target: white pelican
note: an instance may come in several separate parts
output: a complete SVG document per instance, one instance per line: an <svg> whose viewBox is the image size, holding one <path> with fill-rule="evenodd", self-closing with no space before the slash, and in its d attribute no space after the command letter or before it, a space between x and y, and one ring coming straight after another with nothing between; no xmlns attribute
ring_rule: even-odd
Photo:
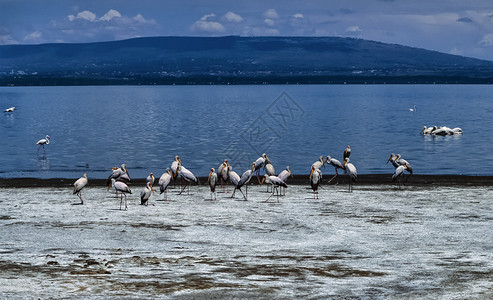
<svg viewBox="0 0 493 300"><path fill-rule="evenodd" d="M181 165L179 165L178 170L178 174L182 179L186 181L186 183L180 192L179 195L181 195L184 190L184 189L188 187L187 194L189 194L189 188L191 181L198 183L198 181L194 174L183 166Z"/></svg>
<svg viewBox="0 0 493 300"><path fill-rule="evenodd" d="M437 129L437 127L435 126L428 127L424 126L420 133L424 135L429 135L433 133L433 131Z"/></svg>
<svg viewBox="0 0 493 300"><path fill-rule="evenodd" d="M155 180L155 178L152 172L151 172L149 176L146 178L146 182L150 182L151 186L151 188L154 184ZM153 189L152 191L154 191Z"/></svg>
<svg viewBox="0 0 493 300"><path fill-rule="evenodd" d="M171 168L173 179L175 179L177 178L178 168L179 170L179 165L181 165L181 161L179 157L180 156L175 156L175 160L172 162L171 167Z"/></svg>
<svg viewBox="0 0 493 300"><path fill-rule="evenodd" d="M409 111L412 112L416 112L416 105L413 105L413 108L410 108Z"/></svg>
<svg viewBox="0 0 493 300"><path fill-rule="evenodd" d="M108 185L107 191L111 187L112 179L114 179L117 181L130 181L130 179L126 165L123 162L120 168L116 167L114 167L112 168L112 172L108 178L107 181L107 187Z"/></svg>
<svg viewBox="0 0 493 300"><path fill-rule="evenodd" d="M128 209L127 204L127 200L126 193L132 194L130 193L132 193L128 186L124 183L120 181L116 181L113 177L111 180L114 187L116 191L121 193L121 199L120 206L120 210L122 209L123 197L124 195L125 197L125 210L127 210Z"/></svg>
<svg viewBox="0 0 493 300"><path fill-rule="evenodd" d="M256 175L259 183L260 185L259 173L260 175L260 168L264 166L265 162L268 158L266 154L264 152L261 157L260 157L254 162L255 166L254 170L256 171Z"/></svg>
<svg viewBox="0 0 493 300"><path fill-rule="evenodd" d="M74 184L73 194L75 194L80 198L81 202L80 204L83 204L83 199L82 201L81 193L82 189L86 186L88 182L87 175L85 172L83 175L83 177L79 178Z"/></svg>
<svg viewBox="0 0 493 300"><path fill-rule="evenodd" d="M345 171L349 176L349 192L353 191L352 190L352 182L356 182L357 180L357 171L355 167L350 161L348 156L344 161L343 166Z"/></svg>
<svg viewBox="0 0 493 300"><path fill-rule="evenodd" d="M168 167L166 170L161 176L158 182L160 186L160 194L165 193L164 198L165 202L167 199L167 188L173 178L171 170Z"/></svg>
<svg viewBox="0 0 493 300"><path fill-rule="evenodd" d="M287 182L287 180L289 177L289 176L293 177L292 173L289 166L286 166L286 169L281 172L277 177L281 179L282 181ZM282 188L281 191L282 193Z"/></svg>
<svg viewBox="0 0 493 300"><path fill-rule="evenodd" d="M45 145L48 145L50 142L50 136L48 135L46 135L44 139L39 139L41 140L37 141L36 145L39 145L38 150L39 151L42 146L45 152Z"/></svg>
<svg viewBox="0 0 493 300"><path fill-rule="evenodd" d="M457 127L452 129L454 135L455 134L463 134L463 132L461 128Z"/></svg>
<svg viewBox="0 0 493 300"><path fill-rule="evenodd" d="M349 145L348 144L343 154L343 159L344 161L347 157L348 159L351 154L351 149Z"/></svg>
<svg viewBox="0 0 493 300"><path fill-rule="evenodd" d="M146 182L146 187L141 191L140 196L141 201L141 205L148 205L148 200L150 197L152 193L152 186L151 182Z"/></svg>
<svg viewBox="0 0 493 300"><path fill-rule="evenodd" d="M454 133L451 128L450 128L446 126L442 126L435 130L434 130L432 134L435 135L445 136L446 135L450 135L454 134Z"/></svg>
<svg viewBox="0 0 493 300"><path fill-rule="evenodd" d="M278 191L277 192L276 194L277 198L277 202L279 203L279 194L278 187L282 187L287 188L287 184L278 177L276 176L270 176L266 174L265 174L263 179L261 183L262 184L265 182L274 186L273 187L272 194L264 201L267 202L274 194L274 190Z"/></svg>
<svg viewBox="0 0 493 300"><path fill-rule="evenodd" d="M332 158L329 154L326 158L325 162L327 162L327 163L335 168L335 172L336 174L327 182L329 183L335 178L338 176L338 169L342 169L343 171L343 164L338 160L334 158Z"/></svg>
<svg viewBox="0 0 493 300"><path fill-rule="evenodd" d="M11 107L4 110L5 113L12 112L17 109L15 107Z"/></svg>
<svg viewBox="0 0 493 300"><path fill-rule="evenodd" d="M244 172L238 181L231 197L232 198L233 198L236 190L238 189L243 195L246 201L247 199L247 194L248 196L247 190L248 184L251 179L252 178L255 167L255 163L252 163L252 168ZM245 194L242 193L241 189L244 185L247 193Z"/></svg>
<svg viewBox="0 0 493 300"><path fill-rule="evenodd" d="M323 166L324 166L325 162L322 155L321 157L320 155L319 160L318 160L312 164L312 167L316 167L314 168L319 169Z"/></svg>
<svg viewBox="0 0 493 300"><path fill-rule="evenodd" d="M320 169L316 169L315 166L312 166L312 170L311 170L309 178L310 180L310 184L312 188L313 192L314 198L318 199L318 187L320 183L321 179L321 171Z"/></svg>
<svg viewBox="0 0 493 300"><path fill-rule="evenodd" d="M215 191L218 179L218 175L215 173L215 169L213 168L212 167L208 177L208 181L211 192L211 200L215 200L217 200L217 196ZM213 195L214 195L214 199L213 199Z"/></svg>

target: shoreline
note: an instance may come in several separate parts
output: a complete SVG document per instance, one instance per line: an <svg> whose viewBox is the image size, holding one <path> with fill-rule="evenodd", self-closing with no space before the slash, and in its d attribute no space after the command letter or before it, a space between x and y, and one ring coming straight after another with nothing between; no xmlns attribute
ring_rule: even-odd
<svg viewBox="0 0 493 300"><path fill-rule="evenodd" d="M405 185L408 186L493 186L493 176L455 175L411 175ZM0 178L0 188L17 188L40 187L71 187L78 178L51 178L47 179L33 178ZM358 181L354 185L396 185L396 182L392 183L391 180L392 174L364 174L358 175ZM287 180L287 185L310 185L308 175L295 175ZM88 186L106 186L106 179L93 179L89 178ZM132 186L145 186L145 179L134 179L127 185ZM348 184L348 175L339 175L336 180L340 184ZM198 177L199 184L192 183L192 185L207 185L207 177ZM334 176L331 174L324 175L322 185L327 185L327 181ZM250 185L259 185L253 176ZM155 185L157 187L159 178L156 178ZM335 180L330 185L335 184Z"/></svg>

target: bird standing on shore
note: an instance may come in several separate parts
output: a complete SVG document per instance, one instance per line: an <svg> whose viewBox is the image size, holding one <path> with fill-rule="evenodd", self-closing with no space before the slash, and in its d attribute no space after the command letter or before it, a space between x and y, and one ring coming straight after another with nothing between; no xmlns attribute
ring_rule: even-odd
<svg viewBox="0 0 493 300"><path fill-rule="evenodd" d="M81 202L80 201L81 206L83 203L82 196L81 198L81 193L82 189L86 186L88 182L87 175L85 172L83 175L83 177L79 178L74 184L73 194L75 194L79 197Z"/></svg>
<svg viewBox="0 0 493 300"><path fill-rule="evenodd" d="M189 194L189 188L190 184L192 181L196 183L198 183L198 181L194 174L183 166L181 165L179 165L178 170L178 175L186 182L184 186L180 192L179 195L181 195L185 189L186 188L188 187L187 194Z"/></svg>
<svg viewBox="0 0 493 300"><path fill-rule="evenodd" d="M45 152L45 145L48 145L50 142L50 136L48 135L46 135L44 139L39 139L41 140L37 141L36 145L39 145L38 150L39 151L41 147L42 147Z"/></svg>
<svg viewBox="0 0 493 300"><path fill-rule="evenodd" d="M279 192L278 188L281 187L287 188L287 184L278 177L276 176L270 176L266 174L265 174L261 184L265 183L264 182L272 185L273 186L272 193L264 202L268 202L268 201L274 194L274 190L276 191L277 201L279 204Z"/></svg>
<svg viewBox="0 0 493 300"><path fill-rule="evenodd" d="M116 191L121 193L120 210L122 209L123 200L123 196L125 196L125 210L127 210L128 209L127 204L127 197L126 195L127 193L132 194L132 193L128 186L124 183L120 181L116 181L113 177L111 180L114 187Z"/></svg>
<svg viewBox="0 0 493 300"><path fill-rule="evenodd" d="M179 156L175 156L175 160L172 162L171 167L172 175L174 181L177 177L178 171L181 164L181 160L180 160Z"/></svg>
<svg viewBox="0 0 493 300"><path fill-rule="evenodd" d="M211 168L211 170L208 177L208 181L211 193L211 201L213 200L217 200L217 195L215 191L218 179L218 175L216 173L214 168Z"/></svg>
<svg viewBox="0 0 493 300"><path fill-rule="evenodd" d="M289 166L286 166L286 169L280 172L277 177L286 183L289 176L293 177L293 175L291 171ZM281 188L280 192L282 196L282 193L283 189L285 193L285 188Z"/></svg>
<svg viewBox="0 0 493 300"><path fill-rule="evenodd" d="M319 169L323 166L324 166L325 162L322 155L321 155L317 161L312 164L312 167L316 167L314 168Z"/></svg>
<svg viewBox="0 0 493 300"><path fill-rule="evenodd" d="M259 175L260 173L260 168L262 168L264 166L265 162L268 158L266 154L264 153L263 152L262 156L257 159L254 163L255 166L254 169L256 171L256 175L258 180L259 185L260 183Z"/></svg>
<svg viewBox="0 0 493 300"><path fill-rule="evenodd" d="M338 176L338 169L344 170L343 165L343 164L338 160L328 155L326 158L325 162L334 167L335 169L336 174L327 182L329 183L335 178Z"/></svg>
<svg viewBox="0 0 493 300"><path fill-rule="evenodd" d="M236 190L238 189L243 195L246 201L247 199L248 201L247 197L248 193L247 192L248 184L251 179L252 178L255 167L255 163L252 163L252 168L244 172L238 181L232 195L232 199L233 198ZM244 185L245 187L245 193L244 195L241 189Z"/></svg>
<svg viewBox="0 0 493 300"><path fill-rule="evenodd" d="M312 188L313 192L314 198L318 199L318 187L320 183L321 179L321 171L320 169L316 169L315 166L312 166L312 170L311 170L309 178L310 180L310 184Z"/></svg>
<svg viewBox="0 0 493 300"><path fill-rule="evenodd" d="M131 180L129 176L127 168L125 164L123 162L120 168L116 167L114 167L112 168L112 172L108 178L107 181L107 189L108 191L111 186L112 182L112 179L115 179L117 181L127 181L127 182Z"/></svg>
<svg viewBox="0 0 493 300"><path fill-rule="evenodd" d="M140 194L141 201L141 205L143 205L147 206L148 204L148 200L150 197L152 193L152 185L150 181L146 182L146 186Z"/></svg>
<svg viewBox="0 0 493 300"><path fill-rule="evenodd" d="M155 178L152 172L151 172L149 176L146 179L146 183L149 182L150 182L152 192L154 192L154 190L152 188L153 184L154 186Z"/></svg>
<svg viewBox="0 0 493 300"><path fill-rule="evenodd" d="M347 157L348 159L351 154L351 149L349 145L348 144L343 154L343 159L344 161Z"/></svg>
<svg viewBox="0 0 493 300"><path fill-rule="evenodd" d="M167 188L173 178L171 170L168 167L166 170L161 176L158 182L158 183L160 186L160 194L165 193L164 198L165 202L167 199Z"/></svg>
<svg viewBox="0 0 493 300"><path fill-rule="evenodd" d="M349 192L352 192L352 182L356 182L357 180L357 171L355 167L352 163L349 162L349 157L346 157L344 161L343 165L345 172L345 173L349 175Z"/></svg>

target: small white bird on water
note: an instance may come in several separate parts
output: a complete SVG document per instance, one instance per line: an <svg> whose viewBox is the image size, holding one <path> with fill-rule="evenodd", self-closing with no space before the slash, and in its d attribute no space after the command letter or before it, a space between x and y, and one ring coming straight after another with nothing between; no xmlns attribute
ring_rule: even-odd
<svg viewBox="0 0 493 300"><path fill-rule="evenodd" d="M413 105L413 108L410 108L409 111L412 112L416 112L416 105Z"/></svg>
<svg viewBox="0 0 493 300"><path fill-rule="evenodd" d="M88 182L87 175L85 172L83 175L83 177L79 178L74 184L73 194L75 194L79 197L81 202L80 201L81 206L83 203L82 196L81 198L81 193L82 189L86 186Z"/></svg>
<svg viewBox="0 0 493 300"><path fill-rule="evenodd" d="M41 140L37 141L36 145L39 145L38 150L39 151L42 146L45 152L45 145L48 145L50 142L50 136L48 135L46 135L44 139L39 139Z"/></svg>
<svg viewBox="0 0 493 300"><path fill-rule="evenodd" d="M17 109L15 107L11 107L4 110L5 113L12 112Z"/></svg>

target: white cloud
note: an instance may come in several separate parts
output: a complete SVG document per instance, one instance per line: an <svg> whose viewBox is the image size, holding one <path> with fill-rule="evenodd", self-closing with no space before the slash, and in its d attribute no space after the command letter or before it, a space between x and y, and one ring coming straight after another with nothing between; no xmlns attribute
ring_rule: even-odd
<svg viewBox="0 0 493 300"><path fill-rule="evenodd" d="M263 14L264 18L269 19L278 19L279 17L279 16L276 10L274 9L270 9L266 10Z"/></svg>
<svg viewBox="0 0 493 300"><path fill-rule="evenodd" d="M119 12L113 9L110 9L104 16L99 19L99 20L104 21L109 21L114 18L118 17L121 18L122 16Z"/></svg>
<svg viewBox="0 0 493 300"><path fill-rule="evenodd" d="M213 13L209 14L207 14L200 18L200 21L207 21L212 18L214 18L217 16Z"/></svg>
<svg viewBox="0 0 493 300"><path fill-rule="evenodd" d="M80 12L75 16L73 15L69 15L68 18L71 21L73 21L77 19L83 19L92 22L96 21L96 15L93 13L87 10Z"/></svg>
<svg viewBox="0 0 493 300"><path fill-rule="evenodd" d="M264 23L270 26L274 26L275 22L271 19L266 19L265 18Z"/></svg>
<svg viewBox="0 0 493 300"><path fill-rule="evenodd" d="M156 21L153 19L148 19L144 18L141 14L137 14L134 18L133 16L133 20L137 21L138 23L151 24L156 24Z"/></svg>
<svg viewBox="0 0 493 300"><path fill-rule="evenodd" d="M225 27L220 23L216 21L210 20L215 18L217 16L216 15L212 13L213 14L208 14L203 16L190 27L191 30L197 32L201 32L218 33L223 32L225 31Z"/></svg>
<svg viewBox="0 0 493 300"><path fill-rule="evenodd" d="M304 15L300 13L297 13L292 16L296 19L303 19L304 17Z"/></svg>
<svg viewBox="0 0 493 300"><path fill-rule="evenodd" d="M351 26L347 28L346 27L346 32L349 33L354 34L358 34L362 32L362 31L359 26Z"/></svg>
<svg viewBox="0 0 493 300"><path fill-rule="evenodd" d="M40 31L36 31L24 37L24 41L29 42L42 42L42 33Z"/></svg>
<svg viewBox="0 0 493 300"><path fill-rule="evenodd" d="M244 19L241 16L230 11L226 13L223 18L230 22L234 22L239 23L243 22Z"/></svg>
<svg viewBox="0 0 493 300"><path fill-rule="evenodd" d="M483 39L480 42L479 40L479 45L487 47L493 46L493 33L489 33L489 34L484 35Z"/></svg>

